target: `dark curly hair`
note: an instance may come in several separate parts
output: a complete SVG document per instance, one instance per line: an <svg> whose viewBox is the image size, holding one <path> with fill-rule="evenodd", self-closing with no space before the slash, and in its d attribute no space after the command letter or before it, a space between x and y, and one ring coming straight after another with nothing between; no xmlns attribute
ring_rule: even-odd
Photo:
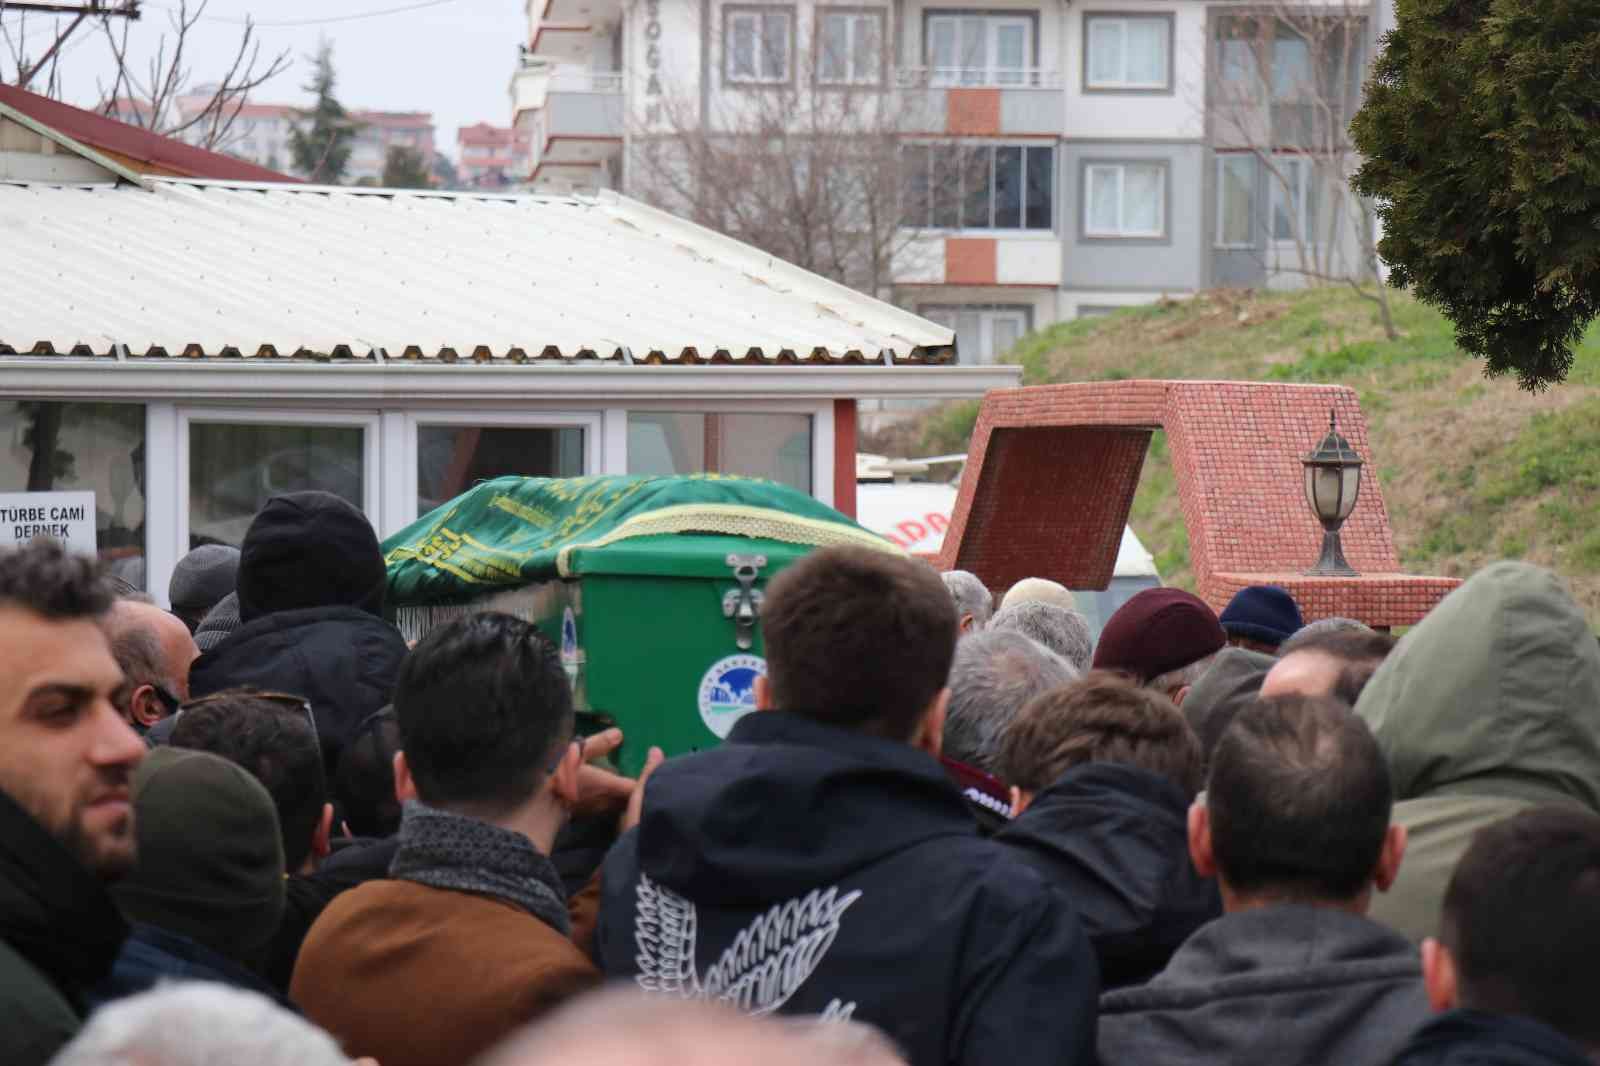
<svg viewBox="0 0 1600 1066"><path fill-rule="evenodd" d="M0 605L18 606L53 620L67 620L99 617L109 610L115 598L114 588L94 557L69 553L61 543L51 538L38 538L18 548L0 549Z"/></svg>

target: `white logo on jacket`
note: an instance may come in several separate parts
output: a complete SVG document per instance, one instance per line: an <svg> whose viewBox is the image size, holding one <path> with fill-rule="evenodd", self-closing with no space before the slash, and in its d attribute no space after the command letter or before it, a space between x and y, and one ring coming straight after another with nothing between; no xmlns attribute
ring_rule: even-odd
<svg viewBox="0 0 1600 1066"><path fill-rule="evenodd" d="M838 934L843 914L862 894L859 890L840 896L836 886L813 890L802 897L773 906L740 932L702 979L696 970L698 920L695 904L642 874L636 888L636 982L646 991L729 1003L755 1015L777 1012L804 984L821 963ZM856 1005L833 1000L824 1013L825 1019L849 1019Z"/></svg>

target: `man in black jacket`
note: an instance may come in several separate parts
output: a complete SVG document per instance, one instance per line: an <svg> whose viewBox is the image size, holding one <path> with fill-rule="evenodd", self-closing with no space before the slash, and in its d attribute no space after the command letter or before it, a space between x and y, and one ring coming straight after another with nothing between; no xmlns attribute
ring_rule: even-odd
<svg viewBox="0 0 1600 1066"><path fill-rule="evenodd" d="M1395 1061L1397 1066L1464 1066L1493 1063L1509 1066L1583 1066L1600 1060L1600 1017L1594 1006L1594 980L1600 944L1600 817L1578 808L1547 806L1531 809L1479 831L1454 871L1444 900L1440 938L1423 942L1423 967L1430 1003L1443 1013L1420 1030Z"/></svg>
<svg viewBox="0 0 1600 1066"><path fill-rule="evenodd" d="M67 555L54 541L37 541L21 549L0 551L0 1056L8 1066L41 1066L77 1032L88 989L109 972L128 931L104 885L132 868L136 851L130 781L146 747L120 715L113 701L124 681L99 622L112 603L112 591L91 559Z"/></svg>
<svg viewBox="0 0 1600 1066"><path fill-rule="evenodd" d="M722 747L667 762L648 780L639 827L623 837L606 861L596 953L604 971L657 993L732 1003L752 1012L854 1018L883 1028L915 1066L1069 1065L1094 1061L1095 961L1068 899L1005 849L982 838L938 761L958 621L938 575L919 562L861 549L827 549L801 560L773 581L761 616L770 664L756 684L757 712L740 720Z"/></svg>
<svg viewBox="0 0 1600 1066"><path fill-rule="evenodd" d="M1374 893L1393 885L1404 852L1405 829L1391 825L1392 791L1386 763L1366 725L1345 705L1325 699L1289 697L1255 703L1234 718L1213 755L1206 791L1189 812L1189 848L1198 873L1218 878L1225 914L1194 933L1149 984L1108 992L1101 1000L1100 1053L1103 1063L1149 1066L1218 1066L1255 1062L1384 1066L1427 1017L1417 952L1405 938L1365 916Z"/></svg>
<svg viewBox="0 0 1600 1066"><path fill-rule="evenodd" d="M236 593L241 623L223 642L194 661L190 676L191 693L196 697L245 686L302 696L311 702L327 773L332 774L340 752L365 718L388 703L407 647L398 631L382 618L387 574L379 542L364 514L332 493L312 491L273 496L255 517L242 543Z"/></svg>
<svg viewBox="0 0 1600 1066"><path fill-rule="evenodd" d="M995 837L1069 893L1098 957L1104 989L1144 982L1163 968L1180 945L1202 925L1222 915L1216 884L1197 875L1189 860L1186 822L1188 808L1202 782L1203 761L1199 742L1176 706L1161 694L1102 671L1033 699L1008 726L1000 745L1000 771L1012 785L1012 805L1017 817Z"/></svg>

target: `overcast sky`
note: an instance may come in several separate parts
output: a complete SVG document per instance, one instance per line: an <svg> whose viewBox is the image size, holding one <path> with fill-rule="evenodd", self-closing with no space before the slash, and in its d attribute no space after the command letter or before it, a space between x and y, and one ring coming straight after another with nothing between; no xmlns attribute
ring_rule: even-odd
<svg viewBox="0 0 1600 1066"><path fill-rule="evenodd" d="M523 0L211 0L187 44L194 84L221 77L236 51L245 15L255 19L264 57L287 49L293 65L254 95L257 102L310 103L302 87L310 76L307 55L314 53L322 36L333 44L338 96L347 108L432 111L436 126L436 148L456 158L456 128L482 121L508 126L511 116L507 88L515 64L516 46L527 34ZM98 100L97 78L107 80L113 68L103 34L96 26L93 32L78 31L60 62L67 101L90 107ZM143 17L130 25L130 53L139 58L134 69L143 71L164 33L172 37L169 20L179 0L142 0ZM28 15L29 36L44 35L57 16ZM23 15L5 14L5 24L13 28ZM10 70L10 56L0 48L0 60Z"/></svg>

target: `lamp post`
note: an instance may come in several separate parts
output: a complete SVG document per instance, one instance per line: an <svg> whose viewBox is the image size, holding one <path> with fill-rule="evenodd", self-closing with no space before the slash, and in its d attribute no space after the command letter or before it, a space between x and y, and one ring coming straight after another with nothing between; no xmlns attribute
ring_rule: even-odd
<svg viewBox="0 0 1600 1066"><path fill-rule="evenodd" d="M1337 429L1335 412L1331 408L1329 430L1315 451L1303 459L1306 495L1309 505L1325 530L1320 558L1314 567L1307 572L1308 576L1356 576L1357 572L1347 562L1342 551L1340 529L1355 507L1359 493L1363 461Z"/></svg>

